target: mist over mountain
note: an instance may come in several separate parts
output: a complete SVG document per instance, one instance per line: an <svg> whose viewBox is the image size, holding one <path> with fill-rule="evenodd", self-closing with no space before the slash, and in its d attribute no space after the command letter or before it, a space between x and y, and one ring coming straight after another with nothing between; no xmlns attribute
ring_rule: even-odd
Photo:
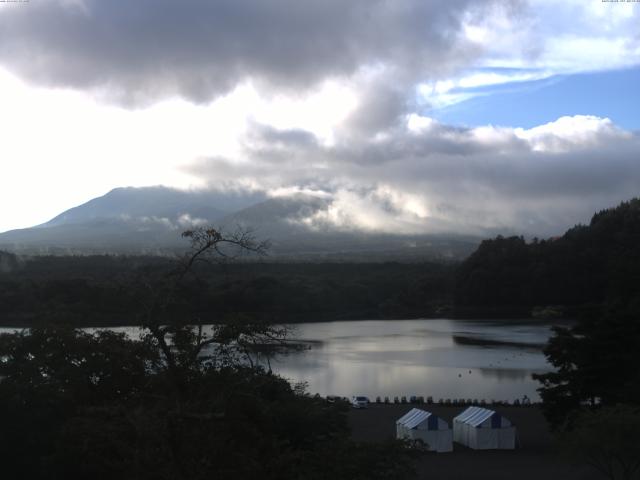
<svg viewBox="0 0 640 480"><path fill-rule="evenodd" d="M412 235L366 232L356 229L339 229L329 223L310 221L326 213L331 206L331 199L302 193L268 198L264 193L239 191L184 191L160 186L139 188L117 188L104 195L61 213L46 223L29 228L10 231L0 234L0 249L27 254L82 254L105 253L168 254L185 248L186 244L180 234L185 230L193 227L210 225L223 230L250 229L259 240L269 240L271 247L269 253L275 256L315 256L335 258L398 257L463 258L478 245L479 238L456 234Z"/></svg>

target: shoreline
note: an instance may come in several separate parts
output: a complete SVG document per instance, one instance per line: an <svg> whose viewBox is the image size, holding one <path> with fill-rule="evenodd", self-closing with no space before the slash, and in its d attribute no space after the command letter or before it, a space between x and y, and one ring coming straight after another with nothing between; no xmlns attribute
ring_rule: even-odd
<svg viewBox="0 0 640 480"><path fill-rule="evenodd" d="M554 319L548 319L532 317L516 317L512 318L492 317L479 318L475 317L437 316L407 316L402 318L397 317L391 318L370 318L372 317L358 318L315 319L304 321L278 321L266 322L276 325L293 325L346 322L390 322L412 320L422 320L426 321L433 320L445 320L475 322L479 323L494 322L507 322L515 324L530 325L568 325L576 321L568 318ZM81 325L76 325L72 322L60 323L45 323L41 321L34 322L35 317L16 322L0 320L0 329L14 329L18 330L32 328L34 324L41 325L70 325L79 329L89 328L102 329L140 327L140 323L132 322L119 323L101 322L91 322ZM206 322L201 325L212 325L216 322Z"/></svg>

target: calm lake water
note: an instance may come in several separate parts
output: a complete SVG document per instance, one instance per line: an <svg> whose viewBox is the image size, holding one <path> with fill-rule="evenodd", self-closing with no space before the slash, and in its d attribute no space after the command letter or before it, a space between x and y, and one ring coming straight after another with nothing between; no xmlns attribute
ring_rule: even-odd
<svg viewBox="0 0 640 480"><path fill-rule="evenodd" d="M540 373L552 370L539 347L551 336L550 325L520 321L470 321L439 319L423 320L363 321L301 324L297 326L296 335L299 340L307 341L310 348L303 352L279 357L272 364L273 370L295 382L307 381L309 393L329 394L347 396L362 394L371 397L423 395L438 398L458 398L512 400L526 395L532 400L540 399L535 389L540 385L531 378L531 373Z"/></svg>
<svg viewBox="0 0 640 480"><path fill-rule="evenodd" d="M308 390L311 394L350 396L359 394L371 397L423 395L433 397L436 401L440 398L463 398L512 401L526 395L532 400L540 399L535 389L540 385L531 378L531 373L542 373L551 369L540 349L551 333L549 324L514 320L506 321L472 321L441 319L419 320L351 321L297 324L294 331L296 339L309 345L307 350L276 357L271 363L273 370L294 382L308 382ZM136 328L125 327L114 329L136 337L140 331ZM0 329L0 333L10 331L14 329Z"/></svg>

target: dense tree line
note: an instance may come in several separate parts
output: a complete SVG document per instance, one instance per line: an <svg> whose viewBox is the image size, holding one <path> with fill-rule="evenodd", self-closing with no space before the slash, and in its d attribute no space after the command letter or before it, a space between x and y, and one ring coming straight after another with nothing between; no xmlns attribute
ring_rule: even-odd
<svg viewBox="0 0 640 480"><path fill-rule="evenodd" d="M631 480L640 474L640 450L634 436L640 421L640 377L637 366L640 361L640 243L640 201L636 199L595 215L589 225L576 227L554 241L526 244L520 239L499 239L482 245L485 252L466 264L501 272L506 277L494 280L506 289L510 279L517 282L511 292L513 303L527 306L553 304L573 307L574 324L554 327L554 333L544 351L555 371L533 376L541 382L540 392L545 415L558 435L560 449L595 468L606 478ZM492 298L491 302L509 302L501 293ZM473 273L470 269L465 272L468 282ZM472 291L467 299L474 297Z"/></svg>
<svg viewBox="0 0 640 480"><path fill-rule="evenodd" d="M399 318L443 315L451 304L453 266L433 263L282 263L256 260L244 263L220 263L211 269L199 264L194 269L197 275L182 286L175 304L169 311L182 312L185 305L212 321L218 321L229 315L243 314L272 321L300 322L316 320ZM167 268L172 260L159 257L127 257L111 256L59 257L49 256L20 259L5 253L9 267L0 272L0 322L6 325L23 325L55 314L80 325L102 325L135 324L137 319L132 315L149 287L146 283L148 276Z"/></svg>
<svg viewBox="0 0 640 480"><path fill-rule="evenodd" d="M482 242L478 249L456 270L455 304L458 311L474 310L480 314L493 311L526 315L536 311L544 313L544 306L561 306L559 314L579 316L584 309L620 299L636 302L640 291L640 200L634 199L618 206L595 214L588 226L579 225L569 230L561 237L527 242L523 237L500 237Z"/></svg>

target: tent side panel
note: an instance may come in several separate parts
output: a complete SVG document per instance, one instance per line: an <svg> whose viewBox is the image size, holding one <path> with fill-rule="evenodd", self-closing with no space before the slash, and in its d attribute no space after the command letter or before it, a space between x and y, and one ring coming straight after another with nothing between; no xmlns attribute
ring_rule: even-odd
<svg viewBox="0 0 640 480"><path fill-rule="evenodd" d="M453 436L451 430L438 430L437 451L441 453L450 452L454 451L453 450Z"/></svg>
<svg viewBox="0 0 640 480"><path fill-rule="evenodd" d="M477 429L473 428L469 428L468 424L467 426L466 437L465 441L466 439L465 445L469 447L469 448L476 449L478 448L478 434Z"/></svg>
<svg viewBox="0 0 640 480"><path fill-rule="evenodd" d="M411 431L411 438L414 440L421 440L428 448L428 450L434 450L437 444L436 440L437 432L426 430L419 430L415 429Z"/></svg>
<svg viewBox="0 0 640 480"><path fill-rule="evenodd" d="M467 445L463 438L463 431L465 426L466 425L461 422L457 421L454 420L453 425L453 437L456 442Z"/></svg>
<svg viewBox="0 0 640 480"><path fill-rule="evenodd" d="M475 428L475 436L476 440L474 448L480 450L496 449L498 446L498 431L494 429L486 428Z"/></svg>
<svg viewBox="0 0 640 480"><path fill-rule="evenodd" d="M515 449L515 439L516 433L514 427L509 427L507 428L503 428L498 430L499 434L499 439L498 448L503 449Z"/></svg>

